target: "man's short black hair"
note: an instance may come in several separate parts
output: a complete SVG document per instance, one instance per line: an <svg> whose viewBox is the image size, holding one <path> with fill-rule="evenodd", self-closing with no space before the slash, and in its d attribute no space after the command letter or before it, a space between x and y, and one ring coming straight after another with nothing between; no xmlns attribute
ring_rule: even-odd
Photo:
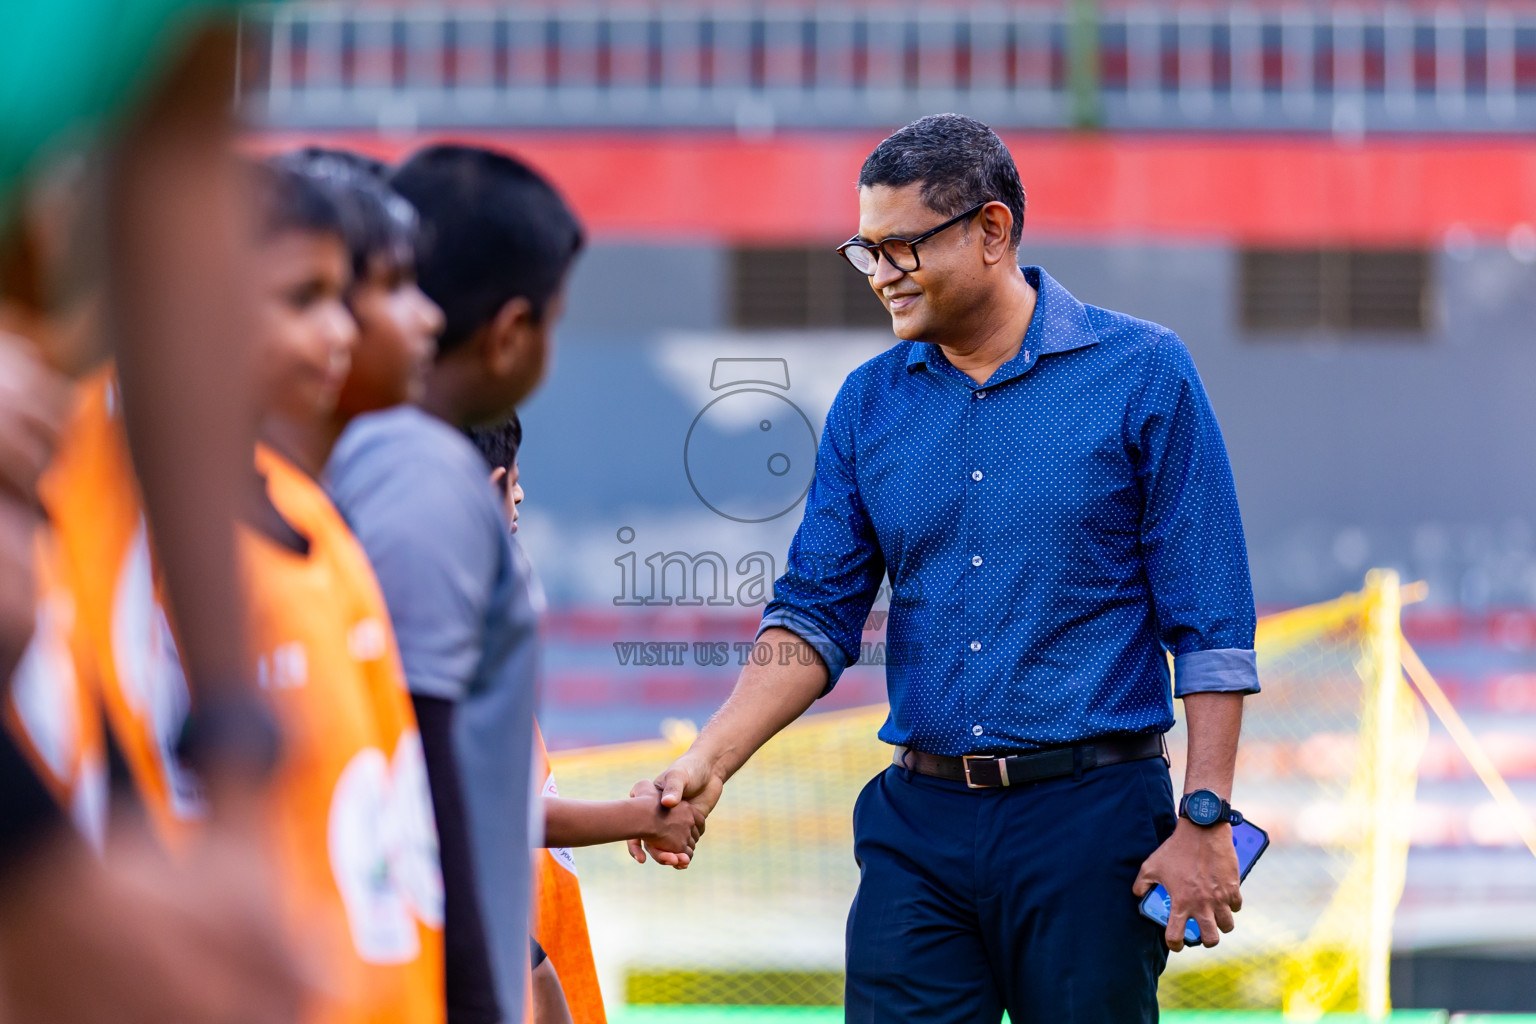
<svg viewBox="0 0 1536 1024"><path fill-rule="evenodd" d="M497 425L472 429L468 435L492 469L501 468L510 472L516 462L522 438L522 430L519 417L515 411L507 420Z"/></svg>
<svg viewBox="0 0 1536 1024"><path fill-rule="evenodd" d="M463 344L513 298L526 298L539 318L560 290L572 263L584 244L582 226L557 191L542 176L511 156L466 145L436 145L416 153L391 176L394 188L415 206L423 221L423 247L418 256L418 276L423 290L443 309L447 325L439 343L439 355Z"/></svg>
<svg viewBox="0 0 1536 1024"><path fill-rule="evenodd" d="M330 193L340 211L352 262L354 283L368 275L372 260L382 257L395 266L410 267L414 265L419 232L419 221L415 209L386 182L387 167L379 162L348 151L310 147L275 158L275 163L313 179Z"/></svg>
<svg viewBox="0 0 1536 1024"><path fill-rule="evenodd" d="M879 185L899 187L921 182L920 195L927 206L939 215L952 218L981 203L995 200L1009 207L1014 219L1009 243L1016 249L1021 238L1025 209L1025 194L1014 160L1001 139L986 124L962 115L947 113L924 117L907 125L881 142L865 160L857 182L861 188Z"/></svg>
<svg viewBox="0 0 1536 1024"><path fill-rule="evenodd" d="M251 164L248 168L257 203L257 229L259 238L266 239L290 231L336 235L345 242L346 232L343 213L331 191L313 178L293 168L271 162Z"/></svg>

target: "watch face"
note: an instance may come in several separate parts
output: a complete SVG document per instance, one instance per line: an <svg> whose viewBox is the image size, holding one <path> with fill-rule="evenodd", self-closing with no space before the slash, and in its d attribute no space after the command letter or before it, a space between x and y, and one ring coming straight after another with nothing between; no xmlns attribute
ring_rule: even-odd
<svg viewBox="0 0 1536 1024"><path fill-rule="evenodd" d="M1207 825L1214 824L1220 816L1220 798L1209 791L1201 790L1190 794L1187 800L1186 813L1190 820L1199 825Z"/></svg>

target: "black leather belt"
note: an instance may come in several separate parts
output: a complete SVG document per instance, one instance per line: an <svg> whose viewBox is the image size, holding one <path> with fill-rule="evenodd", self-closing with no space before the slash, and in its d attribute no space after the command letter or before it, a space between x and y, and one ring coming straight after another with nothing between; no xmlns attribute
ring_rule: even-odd
<svg viewBox="0 0 1536 1024"><path fill-rule="evenodd" d="M1144 734L1135 736L1111 737L1089 742L1010 755L969 755L962 757L934 755L897 746L892 763L924 775L964 783L972 789L1007 787L1072 775L1099 767L1157 757L1167 760L1162 734Z"/></svg>

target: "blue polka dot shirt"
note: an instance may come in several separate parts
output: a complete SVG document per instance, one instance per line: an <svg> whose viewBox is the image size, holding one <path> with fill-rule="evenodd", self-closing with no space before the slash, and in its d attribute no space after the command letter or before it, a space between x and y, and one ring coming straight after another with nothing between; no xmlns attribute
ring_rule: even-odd
<svg viewBox="0 0 1536 1024"><path fill-rule="evenodd" d="M1022 750L1113 735L1167 731L1173 723L1172 697L1197 692L1257 692L1252 589L1232 473L1220 430L1189 353L1176 334L1156 324L1081 303L1039 267L1022 268L1039 299L1020 351L981 386L950 364L936 344L902 342L851 373L828 414L803 518L760 628L783 626L810 642L826 661L832 684L860 655L873 602L887 575L891 594L885 646L863 645L885 659L891 710L879 738L942 756ZM1173 652L1176 693L1171 693L1167 652Z"/></svg>

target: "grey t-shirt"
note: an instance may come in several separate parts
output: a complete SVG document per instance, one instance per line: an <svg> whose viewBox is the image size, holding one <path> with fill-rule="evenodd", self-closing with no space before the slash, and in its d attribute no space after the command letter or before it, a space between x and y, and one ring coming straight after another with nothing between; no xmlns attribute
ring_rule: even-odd
<svg viewBox="0 0 1536 1024"><path fill-rule="evenodd" d="M467 810L482 912L503 1020L518 1021L523 1007L523 981L528 964L532 726L540 660L538 622L525 561L514 559L508 529L484 459L462 432L415 407L401 407L356 419L338 443L327 469L334 499L372 561L391 615L409 687L415 694L457 701L454 739Z"/></svg>

